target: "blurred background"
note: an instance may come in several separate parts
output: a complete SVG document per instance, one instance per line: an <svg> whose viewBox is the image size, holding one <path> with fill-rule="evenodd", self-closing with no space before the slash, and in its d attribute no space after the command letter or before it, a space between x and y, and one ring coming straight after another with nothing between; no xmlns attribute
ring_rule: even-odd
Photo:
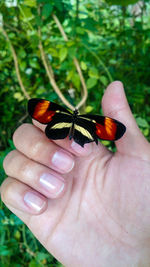
<svg viewBox="0 0 150 267"><path fill-rule="evenodd" d="M13 148L12 135L18 126L25 122L30 122L27 112L27 99L35 97L44 98L63 105L60 97L60 93L74 106L78 104L88 91L88 98L81 108L81 112L102 114L101 99L108 84L115 80L121 80L124 84L126 93L130 106L138 124L145 137L150 141L150 0L81 0L0 0L0 183L5 177L2 165L5 155ZM0 202L0 266L4 267L37 266L63 266L47 253L22 222L14 215ZM115 149L108 141L102 142L110 149Z"/></svg>

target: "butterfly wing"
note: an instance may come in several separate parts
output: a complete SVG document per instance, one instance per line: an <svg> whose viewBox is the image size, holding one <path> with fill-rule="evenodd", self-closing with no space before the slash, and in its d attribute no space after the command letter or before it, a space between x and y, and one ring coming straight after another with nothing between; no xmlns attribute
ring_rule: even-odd
<svg viewBox="0 0 150 267"><path fill-rule="evenodd" d="M36 120L43 124L47 124L45 131L47 137L52 140L63 139L69 135L69 139L73 138L75 142L82 146L86 143L89 143L95 141L98 145L98 139L109 140L113 141L117 140L122 137L126 130L126 127L120 122L112 118L95 115L76 115L75 117L66 109L59 105L54 103L47 100L35 98L29 100L28 105L28 111L31 117Z"/></svg>
<svg viewBox="0 0 150 267"><path fill-rule="evenodd" d="M107 117L95 115L81 115L80 118L83 118L92 122L92 124L91 126L95 135L96 135L96 138L104 140L115 141L121 138L125 132L126 131L126 127L120 122L114 119Z"/></svg>
<svg viewBox="0 0 150 267"><path fill-rule="evenodd" d="M53 140L64 139L69 133L69 132L71 125L72 119L72 115L68 110L57 104L43 99L33 98L28 101L28 111L30 116L34 119L43 124L47 124L47 126L45 129L45 133L48 138Z"/></svg>
<svg viewBox="0 0 150 267"><path fill-rule="evenodd" d="M57 104L43 99L33 98L28 101L28 111L30 116L34 119L38 121L43 124L47 124L51 121L54 120L54 116L58 113L68 114L72 115L71 114L68 110Z"/></svg>
<svg viewBox="0 0 150 267"><path fill-rule="evenodd" d="M72 115L65 113L67 114L64 114L60 112L61 113L56 113L52 120L49 122L45 130L45 133L48 138L54 140L62 139L66 138L69 134L69 132L72 126Z"/></svg>
<svg viewBox="0 0 150 267"><path fill-rule="evenodd" d="M78 116L74 124L73 138L75 142L84 147L84 144L92 142L94 142L94 140L97 144L98 142L95 132L95 123L92 122L92 120L87 119L80 116Z"/></svg>

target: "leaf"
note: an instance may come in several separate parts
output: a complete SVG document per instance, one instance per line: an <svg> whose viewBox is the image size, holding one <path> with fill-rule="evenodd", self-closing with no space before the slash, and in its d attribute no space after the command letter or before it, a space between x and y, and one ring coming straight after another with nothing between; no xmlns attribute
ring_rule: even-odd
<svg viewBox="0 0 150 267"><path fill-rule="evenodd" d="M24 0L23 4L24 4L31 7L36 7L36 0Z"/></svg>
<svg viewBox="0 0 150 267"><path fill-rule="evenodd" d="M143 128L143 133L145 137L148 137L149 136L149 132L150 132L148 128L144 129Z"/></svg>
<svg viewBox="0 0 150 267"><path fill-rule="evenodd" d="M52 12L53 8L52 4L48 3L44 5L42 11L42 17L43 15L46 20L50 15Z"/></svg>
<svg viewBox="0 0 150 267"><path fill-rule="evenodd" d="M39 39L37 35L36 34L32 34L34 35L31 35L30 39L31 38L32 45L33 47L37 47L39 43Z"/></svg>
<svg viewBox="0 0 150 267"><path fill-rule="evenodd" d="M97 79L95 78L89 78L87 81L87 88L89 89L94 87L97 83Z"/></svg>
<svg viewBox="0 0 150 267"><path fill-rule="evenodd" d="M54 57L58 57L58 53L57 50L51 47L49 48L48 49L49 54L50 54Z"/></svg>
<svg viewBox="0 0 150 267"><path fill-rule="evenodd" d="M11 214L10 217L11 221L12 219L13 221L16 226L23 225L23 223L15 214ZM11 149L15 149L15 147L12 140L9 140L9 144L11 148Z"/></svg>
<svg viewBox="0 0 150 267"><path fill-rule="evenodd" d="M21 234L19 230L15 230L14 234L14 238L17 240L20 240L21 236Z"/></svg>
<svg viewBox="0 0 150 267"><path fill-rule="evenodd" d="M99 74L98 69L97 69L93 67L93 68L90 69L88 74L89 74L90 77L93 77L97 79L99 78Z"/></svg>
<svg viewBox="0 0 150 267"><path fill-rule="evenodd" d="M90 113L93 109L93 107L91 106L86 106L85 111L86 113Z"/></svg>
<svg viewBox="0 0 150 267"><path fill-rule="evenodd" d="M33 58L29 60L29 63L32 68L39 69L39 65L36 59L37 58Z"/></svg>
<svg viewBox="0 0 150 267"><path fill-rule="evenodd" d="M59 0L55 0L55 5L57 9L61 12L63 11L63 2Z"/></svg>
<svg viewBox="0 0 150 267"><path fill-rule="evenodd" d="M80 88L80 79L78 74L76 72L72 77L72 81L75 87L78 89Z"/></svg>
<svg viewBox="0 0 150 267"><path fill-rule="evenodd" d="M67 75L66 80L69 81L71 80L74 74L74 70L72 69L69 71L68 71Z"/></svg>
<svg viewBox="0 0 150 267"><path fill-rule="evenodd" d="M87 70L87 66L85 62L81 61L81 69L83 70Z"/></svg>
<svg viewBox="0 0 150 267"><path fill-rule="evenodd" d="M49 2L49 0L36 0L38 4L39 3L42 4L40 3L44 4Z"/></svg>
<svg viewBox="0 0 150 267"><path fill-rule="evenodd" d="M42 17L36 16L35 19L37 26L38 26L42 27L43 23L43 20L40 18Z"/></svg>
<svg viewBox="0 0 150 267"><path fill-rule="evenodd" d="M39 263L34 259L32 260L31 261L28 266L31 267L41 267L41 263Z"/></svg>
<svg viewBox="0 0 150 267"><path fill-rule="evenodd" d="M12 150L16 148L15 147L12 139L9 139L8 141L9 145ZM12 214L9 216L13 216L16 217L16 215ZM17 217L17 218L18 218L19 217ZM19 220L20 220L20 219L19 218Z"/></svg>
<svg viewBox="0 0 150 267"><path fill-rule="evenodd" d="M19 67L21 71L25 71L25 70L27 66L27 65L26 61L21 61L23 62L19 63Z"/></svg>
<svg viewBox="0 0 150 267"><path fill-rule="evenodd" d="M10 249L5 245L1 245L0 248L0 256L7 256L12 254L12 250Z"/></svg>
<svg viewBox="0 0 150 267"><path fill-rule="evenodd" d="M76 30L77 33L83 35L85 32L84 28L80 27L77 27Z"/></svg>
<svg viewBox="0 0 150 267"><path fill-rule="evenodd" d="M75 42L73 40L69 40L68 42L67 40L67 47L71 47L75 45Z"/></svg>
<svg viewBox="0 0 150 267"><path fill-rule="evenodd" d="M108 81L106 77L107 76L103 76L103 75L99 77L100 80L105 87L108 83Z"/></svg>
<svg viewBox="0 0 150 267"><path fill-rule="evenodd" d="M23 100L24 98L21 94L20 92L16 92L15 94L14 92L14 98L18 100L19 102Z"/></svg>
<svg viewBox="0 0 150 267"><path fill-rule="evenodd" d="M59 54L59 58L61 62L63 62L67 56L68 51L66 47L64 47L60 49Z"/></svg>
<svg viewBox="0 0 150 267"><path fill-rule="evenodd" d="M24 51L26 50L20 49L18 53L18 57L23 58L27 57L26 56L26 52Z"/></svg>
<svg viewBox="0 0 150 267"><path fill-rule="evenodd" d="M149 128L149 125L146 120L140 117L139 117L135 119L137 120L136 121L139 127L145 128Z"/></svg>
<svg viewBox="0 0 150 267"><path fill-rule="evenodd" d="M118 5L125 6L136 3L137 2L139 1L137 0L105 0L108 4L113 5Z"/></svg>
<svg viewBox="0 0 150 267"><path fill-rule="evenodd" d="M101 140L101 143L106 146L108 146L112 143L109 141L105 140Z"/></svg>
<svg viewBox="0 0 150 267"><path fill-rule="evenodd" d="M39 261L43 261L41 260L45 259L49 257L48 253L41 252L37 252L39 253L36 253L36 260Z"/></svg>

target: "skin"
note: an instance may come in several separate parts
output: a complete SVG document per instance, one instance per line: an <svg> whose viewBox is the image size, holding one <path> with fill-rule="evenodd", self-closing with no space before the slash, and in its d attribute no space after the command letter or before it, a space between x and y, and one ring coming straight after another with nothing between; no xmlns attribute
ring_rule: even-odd
<svg viewBox="0 0 150 267"><path fill-rule="evenodd" d="M4 169L8 176L1 186L1 194L2 200L8 208L20 218L49 252L53 254L63 265L71 267L107 267L150 266L150 149L150 145L140 131L131 112L125 96L123 86L121 82L116 81L110 84L106 90L102 100L102 104L104 115L117 119L126 125L127 129L126 133L120 140L116 141L117 152L113 154L104 147L101 143L97 147L95 143L88 144L83 148L67 139L53 142L46 138L44 132L44 126L34 121L34 125L28 124L24 124L15 131L13 138L16 149L8 154L4 161ZM57 180L55 180L55 186L49 190L42 187L39 180L43 173L49 173L57 176ZM61 152L59 159L58 152ZM55 163L59 163L57 167ZM63 183L64 187L60 187ZM28 200L30 195L30 203ZM32 193L32 200L30 193Z"/></svg>

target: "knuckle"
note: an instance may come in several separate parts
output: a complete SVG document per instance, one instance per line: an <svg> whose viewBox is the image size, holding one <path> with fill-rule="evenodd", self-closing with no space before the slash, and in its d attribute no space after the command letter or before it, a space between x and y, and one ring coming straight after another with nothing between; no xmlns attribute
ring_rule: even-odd
<svg viewBox="0 0 150 267"><path fill-rule="evenodd" d="M4 181L1 186L1 198L4 203L6 202L7 204L10 194L11 196L12 188L12 183L14 182L10 181L10 179L8 176Z"/></svg>
<svg viewBox="0 0 150 267"><path fill-rule="evenodd" d="M26 132L29 127L32 127L32 125L28 123L25 123L23 124L16 129L13 135L13 141L15 145L17 144L20 139L20 136L22 136L22 134Z"/></svg>
<svg viewBox="0 0 150 267"><path fill-rule="evenodd" d="M8 171L6 170L8 170L10 165L12 161L15 156L16 152L16 150L13 150L9 152L6 156L3 161L3 167L6 172Z"/></svg>
<svg viewBox="0 0 150 267"><path fill-rule="evenodd" d="M42 152L43 148L43 140L42 142L41 138L37 137L38 138L34 138L30 143L29 149L30 151L29 150L30 156L31 158L38 159L40 156Z"/></svg>
<svg viewBox="0 0 150 267"><path fill-rule="evenodd" d="M28 171L29 173L31 169L32 171L33 165L33 164L31 160L26 158L27 159L24 159L21 163L19 167L18 174L19 172L20 177L23 177L28 176Z"/></svg>

